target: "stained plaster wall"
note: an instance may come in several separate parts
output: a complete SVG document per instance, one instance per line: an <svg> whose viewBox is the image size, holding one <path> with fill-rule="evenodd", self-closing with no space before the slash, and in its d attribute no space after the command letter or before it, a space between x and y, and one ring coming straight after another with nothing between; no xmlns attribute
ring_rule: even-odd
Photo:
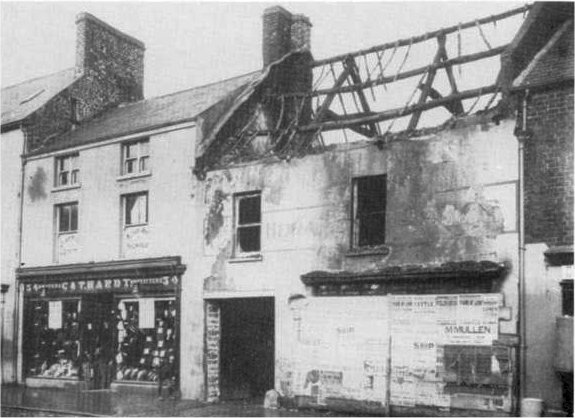
<svg viewBox="0 0 575 418"><path fill-rule="evenodd" d="M201 290L192 279L195 230L193 211L194 200L193 185L195 178L191 171L194 158L195 127L150 135L150 155L151 175L127 180L120 178L121 142L103 144L79 151L80 187L72 189L58 191L54 189L54 155L43 156L30 160L26 166L24 200L23 259L26 267L58 264L54 258L54 205L67 202L79 201L79 218L78 251L70 262L100 262L123 259L121 240L122 233L121 218L121 195L141 191L149 191L149 216L147 239L139 243L147 244L136 253L130 254L130 258L139 258L169 256L180 256L187 269L182 278L182 299L181 310L182 384L185 397L201 397L195 390L201 390L201 382L194 381L191 376L202 376L202 359L200 355L192 360L189 356L192 337L201 345L203 328L202 318L203 304L191 305L192 294L201 294Z"/></svg>
<svg viewBox="0 0 575 418"><path fill-rule="evenodd" d="M2 316L2 339L1 343L2 353L2 383L13 383L15 379L14 360L15 356L14 347L14 330L16 291L15 270L18 266L19 244L20 201L21 185L21 156L24 144L24 134L19 128L8 132L2 133L0 142L2 203L1 207L2 219L1 233L2 238L1 263L1 283L9 285L8 292L2 296L4 300Z"/></svg>
<svg viewBox="0 0 575 418"><path fill-rule="evenodd" d="M477 260L507 261L512 266L500 289L505 295L505 304L512 307L512 320L500 323L500 332L515 333L516 308L517 204L517 141L513 135L514 121L505 120L498 124L477 124L424 138L388 143L382 151L367 143L337 147L320 154L289 161L255 163L209 172L203 186L204 224L203 258L198 262L197 276L204 279L204 298L275 295L276 305L276 379L290 348L280 343L290 333L288 299L292 294L306 294L299 276L313 270L340 270L357 271L387 266L414 264L432 265L450 261ZM363 255L350 251L350 214L352 177L383 174L388 178L386 240L387 254ZM262 194L261 259L248 261L233 256L233 194L259 190Z"/></svg>

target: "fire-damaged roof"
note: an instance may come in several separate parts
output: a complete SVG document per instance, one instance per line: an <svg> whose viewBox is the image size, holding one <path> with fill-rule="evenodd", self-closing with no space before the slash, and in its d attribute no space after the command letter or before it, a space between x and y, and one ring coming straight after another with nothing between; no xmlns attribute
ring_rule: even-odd
<svg viewBox="0 0 575 418"><path fill-rule="evenodd" d="M14 85L2 88L1 93L1 123L3 127L7 125L16 123L21 121L40 108L59 93L71 85L76 80L74 67L49 75L33 79Z"/></svg>
<svg viewBox="0 0 575 418"><path fill-rule="evenodd" d="M178 92L141 101L113 109L65 134L56 138L51 142L29 154L34 155L66 148L100 141L124 135L133 134L171 125L195 120L198 115L228 95L243 89L245 85L258 76L261 72L257 71L222 81Z"/></svg>

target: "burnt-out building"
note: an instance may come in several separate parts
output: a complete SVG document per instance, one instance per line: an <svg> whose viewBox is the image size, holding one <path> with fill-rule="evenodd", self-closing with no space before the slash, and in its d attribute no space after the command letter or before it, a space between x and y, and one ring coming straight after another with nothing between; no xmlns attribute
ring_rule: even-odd
<svg viewBox="0 0 575 418"><path fill-rule="evenodd" d="M18 380L29 385L68 386L93 385L81 368L93 358L105 359L108 386L116 390L153 390L160 365L172 358L183 397L211 401L260 397L275 388L282 404L396 415L514 415L523 397L542 398L551 412L563 409L559 378L569 373L569 364L554 364L555 349L564 350L570 318L561 318L561 290L568 299L572 260L573 5L548 3L524 6L496 15L329 58L313 58L310 19L275 5L263 13L263 69L209 85L108 109L25 150L22 183L21 266L17 272ZM517 27L511 39L496 38L497 29L511 19ZM477 51L461 50L468 36L477 37ZM478 78L475 68L486 60L492 63Z"/></svg>

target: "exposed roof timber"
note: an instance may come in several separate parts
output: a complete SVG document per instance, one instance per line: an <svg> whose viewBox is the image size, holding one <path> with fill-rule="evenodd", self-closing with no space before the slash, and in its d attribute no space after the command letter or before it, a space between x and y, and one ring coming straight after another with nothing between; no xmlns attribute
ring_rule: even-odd
<svg viewBox="0 0 575 418"><path fill-rule="evenodd" d="M496 92L499 87L495 85L468 90L447 96L440 99L413 105L370 114L357 114L340 117L339 120L314 123L300 127L298 131L329 131L337 129L348 128L353 126L388 120L406 116L418 111L422 111L444 106L455 101L459 101L474 97Z"/></svg>
<svg viewBox="0 0 575 418"><path fill-rule="evenodd" d="M326 95L336 93L347 93L368 88L376 85L385 84L413 77L424 73L428 71L444 68L492 57L501 54L510 45L504 45L493 49L446 60L423 67L418 68L400 73L394 76L384 77L352 85L335 88L324 89L307 92L300 92L284 94L282 96L286 97L299 96L315 96Z"/></svg>
<svg viewBox="0 0 575 418"><path fill-rule="evenodd" d="M366 49L340 55L320 60L316 60L313 65L315 67L337 62L345 59L350 56L355 57L384 50L390 48L400 47L414 44L426 41L442 34L447 35L462 30L474 27L482 24L489 23L505 19L515 15L527 12L533 5L528 3L527 5L517 8L495 15L441 29L421 35L383 44Z"/></svg>
<svg viewBox="0 0 575 418"><path fill-rule="evenodd" d="M357 65L353 57L349 57L343 64L349 69L349 74L354 84L361 84L362 82ZM358 90L357 93L364 112L371 112L371 110L368 102L363 91L364 90ZM378 132L376 123L368 124L369 129L373 136Z"/></svg>

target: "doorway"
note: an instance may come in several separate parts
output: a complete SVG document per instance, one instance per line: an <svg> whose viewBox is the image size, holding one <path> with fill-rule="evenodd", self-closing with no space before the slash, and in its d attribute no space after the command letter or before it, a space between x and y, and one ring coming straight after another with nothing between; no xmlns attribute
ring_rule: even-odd
<svg viewBox="0 0 575 418"><path fill-rule="evenodd" d="M275 337L274 304L274 298L245 298L224 300L220 302L221 317L220 370L220 388L221 398L226 400L237 399L256 398L264 396L266 391L274 387L274 341Z"/></svg>

